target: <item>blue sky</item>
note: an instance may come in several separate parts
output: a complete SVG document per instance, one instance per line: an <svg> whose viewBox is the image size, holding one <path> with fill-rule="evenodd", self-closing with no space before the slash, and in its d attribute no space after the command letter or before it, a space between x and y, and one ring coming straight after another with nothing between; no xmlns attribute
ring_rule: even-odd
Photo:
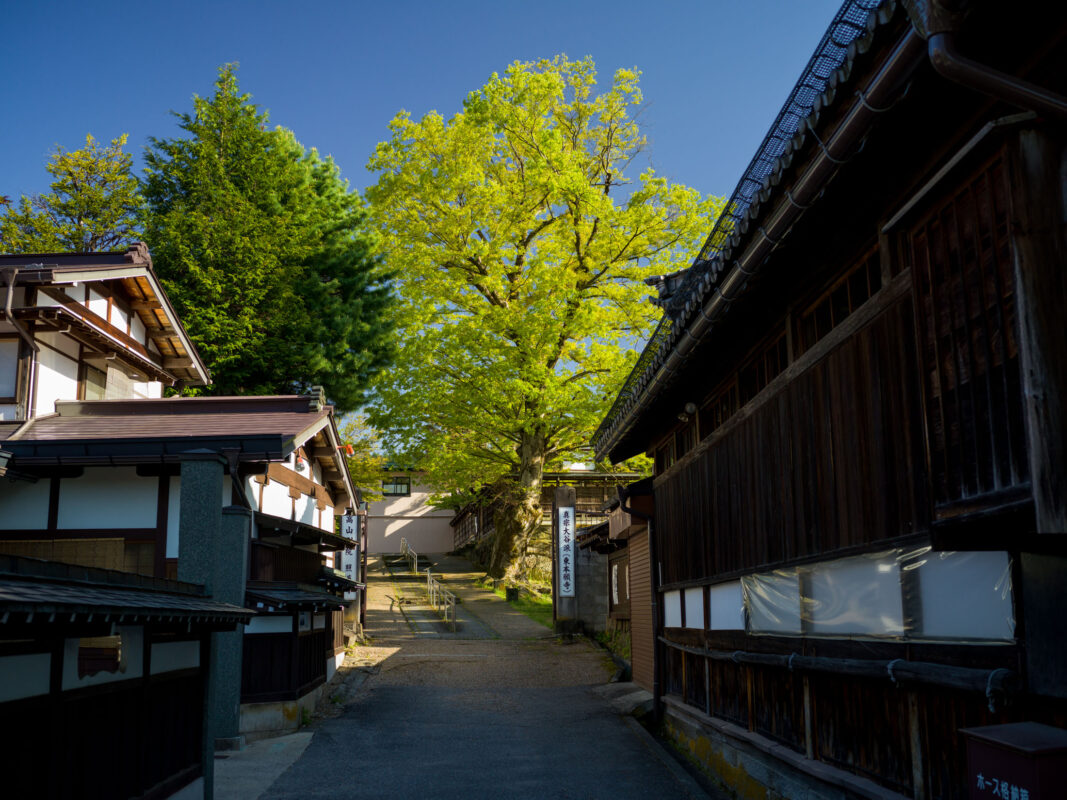
<svg viewBox="0 0 1067 800"><path fill-rule="evenodd" d="M3 66L0 82L0 194L16 196L47 191L49 177L44 167L55 144L76 150L89 132L103 142L126 132L137 163L148 138L177 134L171 110L189 111L193 94L209 95L219 64L238 61L241 85L276 123L292 129L304 145L332 155L354 187L362 189L375 179L364 167L375 144L387 136L387 122L402 108L417 117L434 108L447 116L459 110L464 96L515 60L527 61L562 53L574 58L591 54L604 81L618 67L638 67L646 105L640 117L650 140L649 157L658 173L707 193L729 195L840 4L839 0L661 0L657 3L627 1L543 0L536 3L482 0L293 3L232 0L212 2L0 0L0 37Z"/></svg>

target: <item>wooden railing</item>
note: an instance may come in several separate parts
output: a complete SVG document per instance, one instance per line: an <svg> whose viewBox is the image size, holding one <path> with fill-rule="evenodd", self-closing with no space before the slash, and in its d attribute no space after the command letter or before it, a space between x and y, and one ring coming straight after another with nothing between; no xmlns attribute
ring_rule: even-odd
<svg viewBox="0 0 1067 800"><path fill-rule="evenodd" d="M250 550L249 567L249 579L259 581L274 581L314 583L324 562L322 556L316 553L252 541Z"/></svg>

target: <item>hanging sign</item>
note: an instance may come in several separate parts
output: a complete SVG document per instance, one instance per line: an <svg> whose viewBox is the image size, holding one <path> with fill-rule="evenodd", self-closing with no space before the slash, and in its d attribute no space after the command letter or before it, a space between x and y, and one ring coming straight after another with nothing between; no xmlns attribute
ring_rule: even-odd
<svg viewBox="0 0 1067 800"><path fill-rule="evenodd" d="M357 515L343 515L341 519L341 533L344 538L350 540L351 544L347 546L341 555L341 567L348 579L356 582L360 582L359 567L359 543L360 519ZM356 596L355 591L345 591L344 600L353 600Z"/></svg>
<svg viewBox="0 0 1067 800"><path fill-rule="evenodd" d="M574 548L574 507L569 507L557 508L559 545L558 550L558 593L560 597L575 597Z"/></svg>

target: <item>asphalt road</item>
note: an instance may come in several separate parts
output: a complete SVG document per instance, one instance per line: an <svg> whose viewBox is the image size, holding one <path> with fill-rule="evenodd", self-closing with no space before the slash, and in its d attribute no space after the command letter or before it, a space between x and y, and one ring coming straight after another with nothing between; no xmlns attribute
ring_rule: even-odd
<svg viewBox="0 0 1067 800"><path fill-rule="evenodd" d="M371 672L335 717L315 723L313 739L299 758L261 796L271 800L403 798L449 799L571 798L575 800L707 797L693 781L634 720L611 708L611 661L589 641L556 641L545 628L516 624L511 607L466 585L461 563L444 575L454 589L462 589L464 612L478 616L454 635L436 627L415 603L395 604L398 595L412 599L418 586L381 571L374 573L368 608L374 647L359 649L356 660Z"/></svg>

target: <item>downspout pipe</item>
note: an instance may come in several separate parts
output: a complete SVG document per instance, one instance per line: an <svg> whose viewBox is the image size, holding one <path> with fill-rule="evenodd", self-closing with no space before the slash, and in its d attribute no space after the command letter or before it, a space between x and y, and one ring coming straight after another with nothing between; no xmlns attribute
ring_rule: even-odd
<svg viewBox="0 0 1067 800"><path fill-rule="evenodd" d="M962 55L956 48L954 32L947 30L931 34L927 41L929 59L935 70L945 78L1005 101L1011 104L1063 122L1067 122L1067 98L1036 85L1002 72Z"/></svg>
<svg viewBox="0 0 1067 800"><path fill-rule="evenodd" d="M39 352L39 347L36 343L33 338L25 329L21 322L15 319L12 313L13 295L18 271L18 267L13 267L7 274L7 288L4 308L5 320L13 326L23 340L24 340L34 353Z"/></svg>

